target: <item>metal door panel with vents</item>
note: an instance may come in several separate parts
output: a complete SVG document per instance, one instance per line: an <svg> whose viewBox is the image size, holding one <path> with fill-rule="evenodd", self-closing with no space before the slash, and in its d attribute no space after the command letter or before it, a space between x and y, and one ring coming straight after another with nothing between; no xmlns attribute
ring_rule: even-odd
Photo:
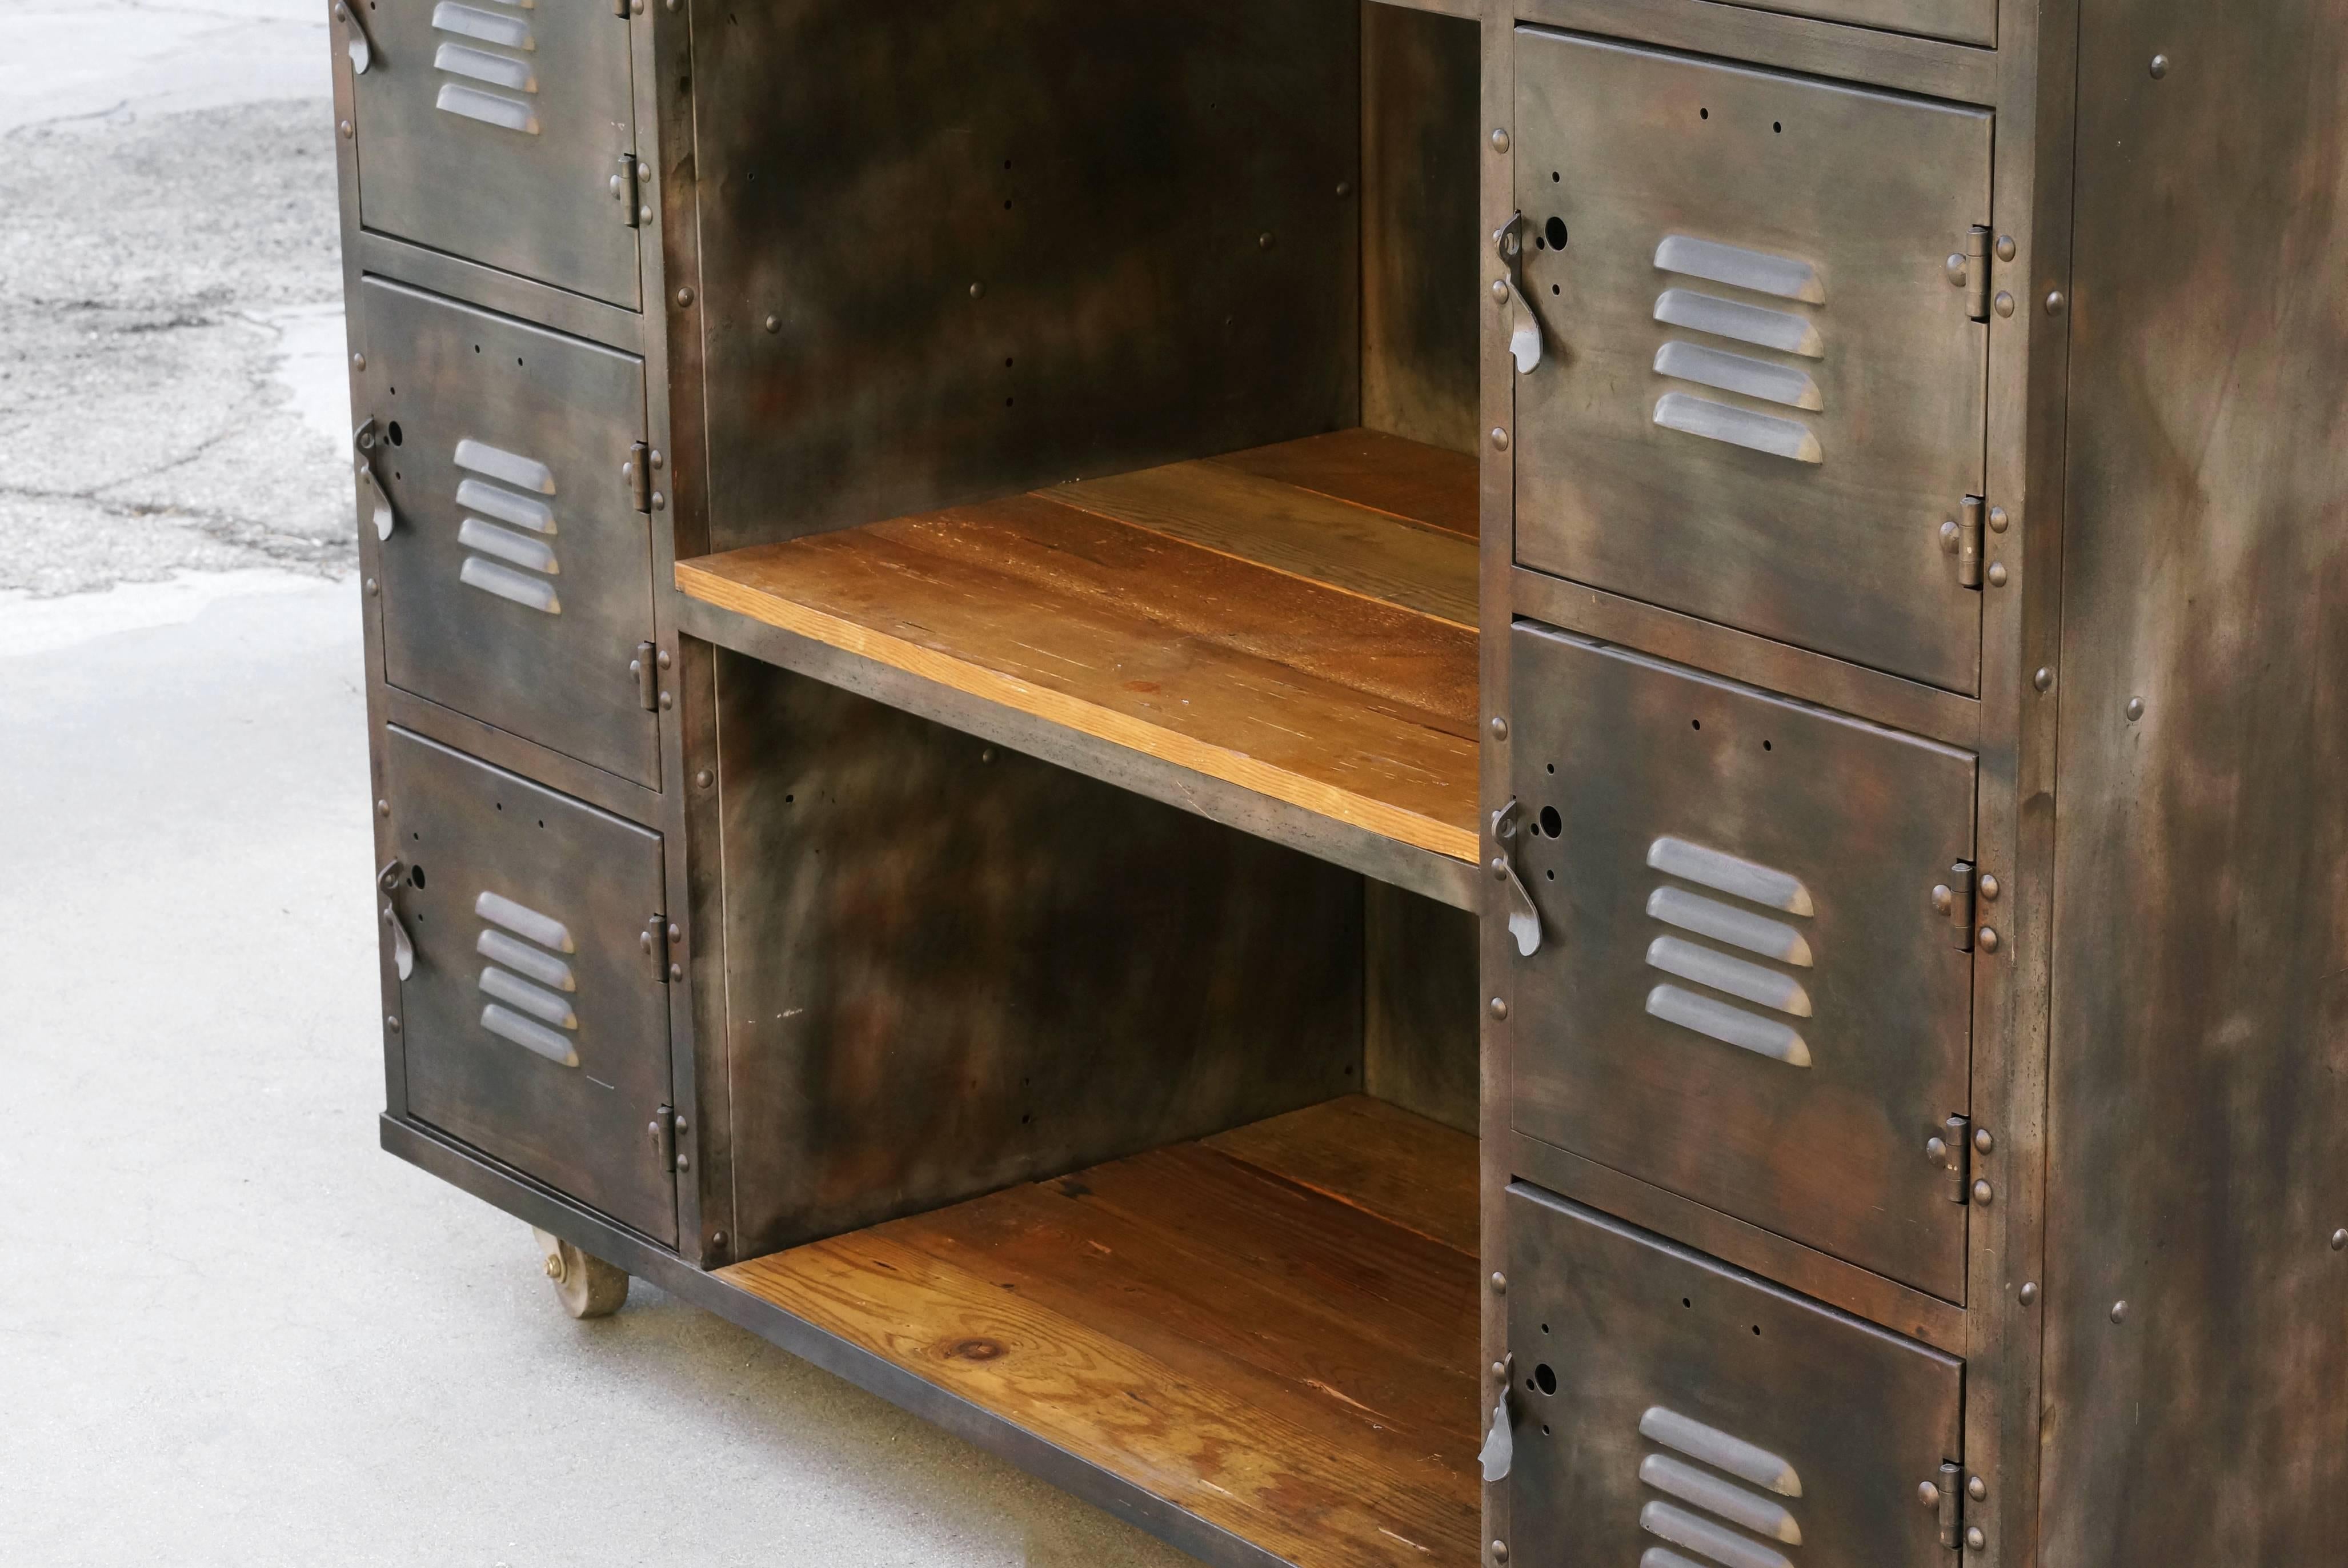
<svg viewBox="0 0 2348 1568"><path fill-rule="evenodd" d="M1598 1213L1519 1183L1507 1190L1509 1348L1512 1355L1510 1520L1517 1541L1539 1543L1538 1561L1660 1568L1949 1568L1960 1556L1962 1363Z"/></svg>
<svg viewBox="0 0 2348 1568"><path fill-rule="evenodd" d="M414 961L401 985L399 1048L404 1050L409 1113L658 1240L675 1244L675 1181L666 1145L646 1129L663 1127L671 1084L660 835L394 727L384 747L393 836L398 853L381 891L387 940L409 942Z"/></svg>
<svg viewBox="0 0 2348 1568"><path fill-rule="evenodd" d="M1523 289L1547 341L1539 365L1517 378L1517 559L1527 567L1962 693L1978 688L1980 531L1985 432L1992 117L1976 109L1526 28L1517 50L1516 188Z"/></svg>
<svg viewBox="0 0 2348 1568"><path fill-rule="evenodd" d="M386 676L390 684L650 788L659 786L649 516L641 511L644 396L642 361L633 356L373 277L361 284L372 446L365 486L389 497L389 531L381 543Z"/></svg>
<svg viewBox="0 0 2348 1568"><path fill-rule="evenodd" d="M584 0L542 5L500 0L351 0L353 13L339 24L355 67L355 125L360 218L365 227L633 309L641 307L638 224L651 198L635 159L629 22L611 5Z"/></svg>
<svg viewBox="0 0 2348 1568"><path fill-rule="evenodd" d="M1518 1130L1950 1301L1964 1301L1966 1216L1961 1119L1970 1114L1971 903L1976 761L1969 754L1611 647L1520 624L1512 633L1512 787L1519 804L1507 850L1541 918L1541 944L1515 965L1512 1119Z"/></svg>

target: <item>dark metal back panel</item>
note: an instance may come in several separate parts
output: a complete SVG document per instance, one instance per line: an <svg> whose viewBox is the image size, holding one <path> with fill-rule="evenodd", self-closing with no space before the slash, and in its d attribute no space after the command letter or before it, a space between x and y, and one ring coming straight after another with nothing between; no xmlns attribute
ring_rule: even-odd
<svg viewBox="0 0 2348 1568"><path fill-rule="evenodd" d="M1519 963L1512 1112L1516 1130L1951 1301L1964 1300L1966 1212L1927 1146L1969 1108L1971 954L1959 945L1968 930L1933 909L1933 892L1972 851L1975 764L1971 755L1574 637L1519 624L1512 644L1514 786L1523 810L1512 853L1546 926L1540 950Z"/></svg>
<svg viewBox="0 0 2348 1568"><path fill-rule="evenodd" d="M741 1257L1288 1110L1361 1087L1363 882L1353 873L798 676L721 653L717 675L728 975L726 1002Z"/></svg>
<svg viewBox="0 0 2348 1568"><path fill-rule="evenodd" d="M402 878L388 901L415 949L414 970L400 988L409 1113L672 1246L676 1237L675 1182L660 1144L646 1132L669 1098L668 995L658 967L666 958L644 940L662 910L663 857L660 836L396 727L386 730L384 755Z"/></svg>
<svg viewBox="0 0 2348 1568"><path fill-rule="evenodd" d="M1974 45L1990 45L1996 42L1996 0L1725 0L1729 4L1750 6L1766 11L1860 25Z"/></svg>
<svg viewBox="0 0 2348 1568"><path fill-rule="evenodd" d="M628 21L609 4L581 0L520 6L485 0L350 0L371 46L355 86L360 212L366 227L634 309L640 304L638 230L629 220L637 183L622 173L621 157L636 150Z"/></svg>
<svg viewBox="0 0 2348 1568"><path fill-rule="evenodd" d="M641 462L645 397L641 359L374 277L361 287L359 338L368 348L361 418L375 419L375 478L390 494L396 523L381 548L387 682L650 788L661 783L656 727L633 663L654 634L649 515L636 511L627 466Z"/></svg>
<svg viewBox="0 0 2348 1568"><path fill-rule="evenodd" d="M1941 1544L1938 1511L1920 1505L1920 1487L1947 1485L1941 1466L1960 1461L1961 1362L1520 1182L1508 1188L1508 1301L1514 1464L1508 1481L1514 1530L1529 1560L1550 1563L1694 1568L1951 1568L1960 1554Z"/></svg>
<svg viewBox="0 0 2348 1568"><path fill-rule="evenodd" d="M2173 0L2084 4L2069 479L2062 579L2060 710L2045 1290L2044 1563L2311 1563L2348 1561L2348 306L2340 260L2348 251L2348 14L2333 0L2233 7Z"/></svg>
<svg viewBox="0 0 2348 1568"><path fill-rule="evenodd" d="M1235 6L1223 0L977 0L949 5L797 0L789 4L694 7L694 97L703 285L695 304L713 397L707 407L709 547L713 551L1299 436L1359 422L1358 0L1306 0Z"/></svg>
<svg viewBox="0 0 2348 1568"><path fill-rule="evenodd" d="M1987 253L1967 263L1974 226L1990 223L1991 118L1987 112L1525 28L1518 34L1516 184L1525 288L1549 343L1540 366L1518 379L1517 559L1573 581L1963 693L1977 689L1981 594L1964 584L1947 532L1965 527L1982 486L1988 327L1972 317L1972 290L1952 282L1952 254L1970 282L1986 281Z"/></svg>

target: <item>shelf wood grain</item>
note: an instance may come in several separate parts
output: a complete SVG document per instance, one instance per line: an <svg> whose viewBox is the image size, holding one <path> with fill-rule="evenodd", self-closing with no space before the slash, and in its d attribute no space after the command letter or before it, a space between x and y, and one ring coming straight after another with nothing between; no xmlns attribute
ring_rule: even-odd
<svg viewBox="0 0 2348 1568"><path fill-rule="evenodd" d="M1371 431L1348 431L678 562L675 582L685 595L1437 855L1476 861L1477 546L1462 520L1472 520L1474 460Z"/></svg>
<svg viewBox="0 0 2348 1568"><path fill-rule="evenodd" d="M1303 1568L1367 1568L1475 1563L1478 1532L1475 1139L1356 1096L1206 1140L1172 1147L732 1266L721 1276Z"/></svg>

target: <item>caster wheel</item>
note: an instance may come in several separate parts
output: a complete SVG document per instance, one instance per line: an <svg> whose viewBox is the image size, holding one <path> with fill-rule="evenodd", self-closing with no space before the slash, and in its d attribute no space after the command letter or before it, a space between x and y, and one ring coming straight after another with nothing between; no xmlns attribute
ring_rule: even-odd
<svg viewBox="0 0 2348 1568"><path fill-rule="evenodd" d="M619 1309L627 1297L630 1281L626 1272L582 1252L571 1243L533 1228L543 1259L544 1271L566 1313L575 1320L609 1316Z"/></svg>

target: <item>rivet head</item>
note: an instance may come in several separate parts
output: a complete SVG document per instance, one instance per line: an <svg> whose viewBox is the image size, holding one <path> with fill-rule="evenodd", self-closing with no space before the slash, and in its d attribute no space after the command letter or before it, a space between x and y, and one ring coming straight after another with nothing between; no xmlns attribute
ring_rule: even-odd
<svg viewBox="0 0 2348 1568"><path fill-rule="evenodd" d="M387 799L378 799L376 806L378 816L386 819L390 816L390 808Z"/></svg>
<svg viewBox="0 0 2348 1568"><path fill-rule="evenodd" d="M1995 249L1999 261L2010 263L2014 260L2017 253L2016 241L2010 235L2000 235L1996 242Z"/></svg>
<svg viewBox="0 0 2348 1568"><path fill-rule="evenodd" d="M1489 722L1489 730L1494 738L1499 740L1506 740L1509 734L1509 727L1504 716L1494 716Z"/></svg>
<svg viewBox="0 0 2348 1568"><path fill-rule="evenodd" d="M2129 1305L2127 1301L2121 1300L2115 1303L2109 1311L2109 1320L2116 1325L2126 1323L2129 1311Z"/></svg>
<svg viewBox="0 0 2348 1568"><path fill-rule="evenodd" d="M1982 899L1993 903L1999 897L2002 891L2002 885L1994 873L1984 873L1979 878L1978 887Z"/></svg>
<svg viewBox="0 0 2348 1568"><path fill-rule="evenodd" d="M1259 249L1267 252L1274 248L1276 242L1275 235L1271 232L1265 232L1259 235Z"/></svg>
<svg viewBox="0 0 2348 1568"><path fill-rule="evenodd" d="M342 137L345 139L351 139L354 135L354 128L352 122L347 119L344 119L339 122L339 130Z"/></svg>
<svg viewBox="0 0 2348 1568"><path fill-rule="evenodd" d="M2065 304L2065 297L2060 290L2048 292L2044 303L2044 308L2048 315L2056 315L2061 314Z"/></svg>
<svg viewBox="0 0 2348 1568"><path fill-rule="evenodd" d="M2348 1251L2348 1228L2334 1231L2331 1238L2331 1248L2336 1252Z"/></svg>
<svg viewBox="0 0 2348 1568"><path fill-rule="evenodd" d="M1948 1146L1943 1139L1936 1135L1927 1140L1924 1150L1927 1162L1936 1166L1945 1165L1948 1155Z"/></svg>
<svg viewBox="0 0 2348 1568"><path fill-rule="evenodd" d="M1488 1009L1491 1016L1496 1019L1506 1019L1509 1015L1509 1006L1504 998L1494 996L1488 1003Z"/></svg>
<svg viewBox="0 0 2348 1568"><path fill-rule="evenodd" d="M665 7L672 15L678 12L682 9L683 0L665 0ZM713 1244L722 1244L725 1234L721 1232L713 1235Z"/></svg>
<svg viewBox="0 0 2348 1568"><path fill-rule="evenodd" d="M1931 888L1931 907L1935 913L1943 915L1949 914L1953 909L1954 895L1952 890L1943 883Z"/></svg>
<svg viewBox="0 0 2348 1568"><path fill-rule="evenodd" d="M673 656L670 651L664 649L658 653L656 661L658 667L664 670L672 667L673 662Z"/></svg>
<svg viewBox="0 0 2348 1568"><path fill-rule="evenodd" d="M1341 200L1348 198L1352 192L1352 188L1349 181L1339 181L1335 188L1335 196Z"/></svg>
<svg viewBox="0 0 2348 1568"><path fill-rule="evenodd" d="M769 334L779 334L781 323L778 315L771 314L765 317L763 325L766 331Z"/></svg>
<svg viewBox="0 0 2348 1568"><path fill-rule="evenodd" d="M2018 1295L2021 1305L2027 1307L2034 1305L2038 1297L2039 1288L2034 1282L2025 1282L2020 1288Z"/></svg>
<svg viewBox="0 0 2348 1568"><path fill-rule="evenodd" d="M364 588L366 594L371 597L379 594L379 585L377 581L372 578L365 580Z"/></svg>
<svg viewBox="0 0 2348 1568"><path fill-rule="evenodd" d="M1506 1377L1508 1374L1506 1365L1502 1362L1495 1362L1490 1365L1490 1374L1496 1379L1501 1379Z"/></svg>
<svg viewBox="0 0 2348 1568"><path fill-rule="evenodd" d="M1969 1478L1966 1488L1968 1495L1975 1501L1985 1501L1987 1493L1987 1486L1983 1478L1977 1474Z"/></svg>
<svg viewBox="0 0 2348 1568"><path fill-rule="evenodd" d="M1508 880L1510 872L1509 861L1504 857L1497 857L1491 861L1490 869L1496 882L1504 882Z"/></svg>
<svg viewBox="0 0 2348 1568"><path fill-rule="evenodd" d="M698 771L695 776L695 783L697 788L705 789L711 787L714 781L714 773L710 770L705 769Z"/></svg>
<svg viewBox="0 0 2348 1568"><path fill-rule="evenodd" d="M2148 67L2150 76L2157 80L2165 78L2168 73L2170 63L2168 57L2164 54L2156 54L2150 60Z"/></svg>
<svg viewBox="0 0 2348 1568"><path fill-rule="evenodd" d="M1488 1277L1491 1287L1495 1293L1505 1293L1507 1283L1504 1273L1495 1272Z"/></svg>
<svg viewBox="0 0 2348 1568"><path fill-rule="evenodd" d="M386 1026L391 1032L396 1033L399 1032L402 1026L400 1017L395 1014L386 1016Z"/></svg>
<svg viewBox="0 0 2348 1568"><path fill-rule="evenodd" d="M2042 667L2034 672L2033 678L2034 688L2042 693L2048 691L2054 683L2054 673L2050 667Z"/></svg>
<svg viewBox="0 0 2348 1568"><path fill-rule="evenodd" d="M1495 151L1503 154L1509 151L1510 145L1510 139L1508 131L1504 129L1495 129L1491 133L1490 141Z"/></svg>
<svg viewBox="0 0 2348 1568"><path fill-rule="evenodd" d="M1993 953L1998 950L2002 939L1993 927L1984 926L1978 931L1976 937L1977 945L1984 952Z"/></svg>
<svg viewBox="0 0 2348 1568"><path fill-rule="evenodd" d="M973 300L978 300L983 297L985 291L985 284L982 282L973 282L969 285L968 292L969 297Z"/></svg>
<svg viewBox="0 0 2348 1568"><path fill-rule="evenodd" d="M356 352L352 355L352 363L355 370L363 371L366 368L366 360L363 352Z"/></svg>
<svg viewBox="0 0 2348 1568"><path fill-rule="evenodd" d="M1938 1508L1941 1494L1939 1487L1933 1482L1927 1480L1919 1484L1917 1491L1919 1502L1926 1511Z"/></svg>
<svg viewBox="0 0 2348 1568"><path fill-rule="evenodd" d="M1993 1134L1986 1129L1980 1129L1973 1133L1973 1144L1976 1150L1984 1155L1993 1152L1995 1142Z"/></svg>
<svg viewBox="0 0 2348 1568"><path fill-rule="evenodd" d="M668 710L674 707L674 696L672 692L663 691L660 695L660 706L663 710Z"/></svg>
<svg viewBox="0 0 2348 1568"><path fill-rule="evenodd" d="M2013 316L2016 308L2016 301L2011 293L2002 291L1995 296L1994 308L1998 316L2009 318Z"/></svg>
<svg viewBox="0 0 2348 1568"><path fill-rule="evenodd" d="M1986 1542L1985 1533L1980 1526L1969 1527L1966 1532L1966 1544L1970 1550L1977 1552L1985 1550Z"/></svg>
<svg viewBox="0 0 2348 1568"><path fill-rule="evenodd" d="M1509 284L1506 280L1496 278L1491 283L1489 291L1495 302L1507 303L1509 294Z"/></svg>
<svg viewBox="0 0 2348 1568"><path fill-rule="evenodd" d="M714 1249L722 1249L726 1243L726 1233L722 1230L711 1232L709 1244ZM671 0L671 10L675 8L676 0Z"/></svg>
<svg viewBox="0 0 2348 1568"><path fill-rule="evenodd" d="M640 206L638 214L640 225L648 226L654 223L655 217L654 209L648 203Z"/></svg>
<svg viewBox="0 0 2348 1568"><path fill-rule="evenodd" d="M2003 562L1993 562L1988 570L1987 580L1992 587L2003 587L2010 578L2007 569Z"/></svg>
<svg viewBox="0 0 2348 1568"><path fill-rule="evenodd" d="M654 491L651 496L650 502L652 508L655 512L665 509L666 502L664 493L658 491Z"/></svg>
<svg viewBox="0 0 2348 1568"><path fill-rule="evenodd" d="M1992 507L1988 515L1988 524L1993 532L2002 534L2007 531L2010 524L2009 515L2003 507Z"/></svg>
<svg viewBox="0 0 2348 1568"><path fill-rule="evenodd" d="M2132 697L2126 706L2125 712L2127 720L2132 723L2140 720L2145 711L2145 705L2141 697Z"/></svg>
<svg viewBox="0 0 2348 1568"><path fill-rule="evenodd" d="M689 307L693 303L695 296L694 292L689 286L677 289L675 295L676 304L681 307Z"/></svg>
<svg viewBox="0 0 2348 1568"><path fill-rule="evenodd" d="M1975 1181L1972 1189L1972 1195L1975 1204L1985 1206L1993 1202L1994 1195L1992 1184L1985 1180L1980 1180Z"/></svg>
<svg viewBox="0 0 2348 1568"><path fill-rule="evenodd" d="M672 963L669 966L669 973L672 980L681 980L684 976L684 970L681 964Z"/></svg>
<svg viewBox="0 0 2348 1568"><path fill-rule="evenodd" d="M1967 282L1968 271L1968 258L1962 253L1952 253L1946 257L1944 263L1944 273L1951 285L1962 288Z"/></svg>
<svg viewBox="0 0 2348 1568"><path fill-rule="evenodd" d="M1490 438L1495 450L1505 451L1509 449L1509 434L1504 428L1496 428L1491 431Z"/></svg>
<svg viewBox="0 0 2348 1568"><path fill-rule="evenodd" d="M1509 1551L1506 1542L1496 1539L1491 1544L1490 1550L1492 1558L1496 1563L1504 1563L1509 1560Z"/></svg>

